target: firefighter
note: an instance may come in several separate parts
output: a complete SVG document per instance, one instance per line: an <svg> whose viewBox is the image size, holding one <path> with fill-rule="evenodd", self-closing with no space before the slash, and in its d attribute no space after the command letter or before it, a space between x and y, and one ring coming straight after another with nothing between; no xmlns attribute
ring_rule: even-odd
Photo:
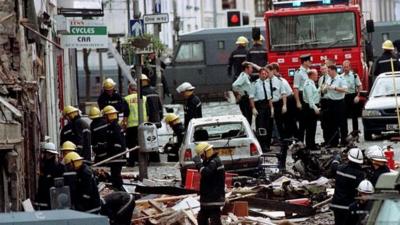
<svg viewBox="0 0 400 225"><path fill-rule="evenodd" d="M108 126L107 122L104 117L103 117L99 108L95 106L92 106L89 111L89 117L92 121L90 125L91 137L92 149L95 154L95 162L98 162L104 160L107 153L106 145L107 131Z"/></svg>
<svg viewBox="0 0 400 225"><path fill-rule="evenodd" d="M328 111L327 105L327 101L328 101L326 93L326 88L327 86L330 82L330 77L328 74L328 66L325 62L325 64L321 65L320 70L321 75L318 81L318 86L320 93L320 104L321 114L320 116L321 126L323 133L324 145L328 143L329 139L328 134L328 130L327 126L329 119L327 116L327 109ZM328 61L327 59L326 62Z"/></svg>
<svg viewBox="0 0 400 225"><path fill-rule="evenodd" d="M260 67L265 67L263 66L267 65L267 52L266 48L263 47L263 41L265 41L264 37L261 35L260 34L258 39L253 39L253 47L249 49L247 56L247 61L255 64L259 66ZM257 80L258 76L258 73L254 73L253 71L251 78L252 82L253 81Z"/></svg>
<svg viewBox="0 0 400 225"><path fill-rule="evenodd" d="M146 75L142 74L140 79L141 83L141 94L142 96L146 96L147 105L148 121L155 124L157 128L161 128L161 121L163 117L163 110L161 100L155 88L150 85L150 80Z"/></svg>
<svg viewBox="0 0 400 225"><path fill-rule="evenodd" d="M239 36L241 37L238 37L236 43L237 47L231 54L229 58L228 69L227 67L229 77L232 77L232 66L233 68L233 81L235 81L242 71L242 63L247 60L248 51L246 47L249 42L247 38L243 36Z"/></svg>
<svg viewBox="0 0 400 225"><path fill-rule="evenodd" d="M131 225L132 216L135 205L135 198L133 194L119 191L118 192L114 192L107 195L101 199L101 209L100 214L108 217L109 219L110 225Z"/></svg>
<svg viewBox="0 0 400 225"><path fill-rule="evenodd" d="M91 162L91 138L90 129L88 123L80 117L79 109L72 106L67 106L64 108L63 115L68 121L67 125L62 129L61 134L61 143L64 143L66 141L70 141L74 143L77 147L77 151L87 162Z"/></svg>
<svg viewBox="0 0 400 225"><path fill-rule="evenodd" d="M369 175L371 183L375 186L380 175L384 173L390 172L390 170L388 166L387 165L387 160L382 149L379 146L375 145L374 146L370 146L367 150L369 159L371 160L371 165L372 173L370 174Z"/></svg>
<svg viewBox="0 0 400 225"><path fill-rule="evenodd" d="M166 123L167 124L172 128L174 136L178 137L176 142L171 144L169 142L164 148L165 152L167 152L168 156L168 161L179 161L179 149L183 141L185 130L185 129L179 118L176 114L172 113L170 113L166 115L164 119Z"/></svg>
<svg viewBox="0 0 400 225"><path fill-rule="evenodd" d="M54 178L62 177L64 172L64 166L58 162L58 157L59 153L56 148L55 144L50 142L44 144L42 150L42 157L40 165L40 172L38 184L38 191L36 200L36 204L40 210L47 210L51 209L50 200L50 188L54 186Z"/></svg>
<svg viewBox="0 0 400 225"><path fill-rule="evenodd" d="M180 85L176 89L178 93L182 95L185 100L184 107L184 114L185 112L184 119L185 128L186 130L191 119L196 118L201 118L202 116L202 104L200 98L194 94L195 87L190 84L191 83L185 82Z"/></svg>
<svg viewBox="0 0 400 225"><path fill-rule="evenodd" d="M339 143L339 135L341 140L340 145L346 145L346 139L348 131L347 128L347 121L345 114L345 104L344 100L347 89L347 84L344 78L337 74L337 67L334 65L330 65L328 68L328 73L330 77L330 80L328 84L325 88L327 100L327 118L329 118L327 125L327 136L329 139L328 144L333 147L337 146Z"/></svg>
<svg viewBox="0 0 400 225"><path fill-rule="evenodd" d="M394 46L392 42L393 41L387 40L382 44L383 53L378 59L375 64L374 76L376 77L380 74L386 72L391 72L392 70L391 61L393 61L393 67L394 71L399 71L400 69L400 63L398 57L395 55L394 50Z"/></svg>
<svg viewBox="0 0 400 225"><path fill-rule="evenodd" d="M320 113L320 108L318 107L320 99L319 91L315 84L318 79L318 72L314 69L308 70L308 79L304 82L303 97L304 104L303 107L304 117L306 126L305 131L306 138L305 136L306 144L307 148L313 150L318 149L315 142L315 137L317 124L317 120Z"/></svg>
<svg viewBox="0 0 400 225"><path fill-rule="evenodd" d="M370 195L374 194L374 187L372 183L368 180L364 179L366 180L361 181L357 188L358 194L358 199L352 203L349 207L350 213L351 214L349 220L348 224L357 225L366 224L367 221L365 221L368 217L367 215L369 214L371 209L371 205L368 199L367 199Z"/></svg>
<svg viewBox="0 0 400 225"><path fill-rule="evenodd" d="M83 162L83 158L79 154L75 152L70 152L64 157L63 162L69 172L70 171L76 172L76 178L77 176L75 187L70 187L71 190L75 190L75 193L71 196L75 196L71 201L71 202L76 210L89 213L98 213L100 210L100 197L95 177L91 168Z"/></svg>
<svg viewBox="0 0 400 225"><path fill-rule="evenodd" d="M126 138L126 145L129 149L134 147L138 145L138 129L139 125L138 104L137 85L130 83L128 89L129 95L125 97L125 101L127 102L129 110L129 115L127 123ZM143 95L142 102L142 110L143 122L148 122L147 107L147 97ZM129 153L128 164L130 166L134 166L136 160L138 162L138 151L134 151Z"/></svg>
<svg viewBox="0 0 400 225"><path fill-rule="evenodd" d="M338 166L336 173L335 186L335 190L330 208L334 211L335 225L344 225L348 224L349 220L350 214L349 208L350 204L354 202L356 195L356 189L361 181L364 179L364 174L362 170L361 166L363 162L363 154L361 150L357 148L351 148L348 153L348 162Z"/></svg>
<svg viewBox="0 0 400 225"><path fill-rule="evenodd" d="M268 75L266 68L261 68L259 74L259 78L254 84L253 89L250 93L250 105L252 113L255 117L255 121L258 139L262 148L263 152L268 152L270 147L272 135L273 117L272 112L273 108L272 97L267 90L269 85L267 81Z"/></svg>
<svg viewBox="0 0 400 225"><path fill-rule="evenodd" d="M199 225L208 225L210 220L210 225L221 225L221 209L225 204L225 170L220 158L219 159L218 152L213 150L213 146L206 142L200 142L195 146L195 150L197 154L193 159L196 167L198 169L201 176L200 181L200 211L197 219Z"/></svg>
<svg viewBox="0 0 400 225"><path fill-rule="evenodd" d="M359 77L358 74L353 71L352 72L350 61L346 59L343 63L343 74L341 75L347 83L347 90L345 95L346 117L346 118L351 118L352 120L352 126L353 132L358 132L358 116L360 108L359 102L360 98L361 82ZM346 125L347 123L347 119L346 120Z"/></svg>
<svg viewBox="0 0 400 225"><path fill-rule="evenodd" d="M235 93L236 99L241 111L243 115L248 121L251 126L252 123L252 112L251 112L249 96L252 90L252 86L251 82L250 77L253 71L253 69L252 65L246 62L243 62L242 67L242 72L232 85L232 88Z"/></svg>
<svg viewBox="0 0 400 225"><path fill-rule="evenodd" d="M75 144L70 141L67 141L62 144L61 149L60 148L62 155L61 153L62 160L68 153L72 152L76 152L77 150L77 148Z"/></svg>
<svg viewBox="0 0 400 225"><path fill-rule="evenodd" d="M118 123L118 111L114 107L110 105L111 106L107 106L102 110L108 124L106 144L107 154L106 159L125 151L125 138L122 132L122 128ZM121 175L122 167L126 162L122 155L120 157L110 160L108 164L110 168L111 176L111 181L114 188L118 190L123 190L122 183L122 177Z"/></svg>
<svg viewBox="0 0 400 225"><path fill-rule="evenodd" d="M311 55L307 54L306 55L302 55L300 56L301 64L300 68L295 72L293 84L293 90L296 103L297 113L297 120L299 124L297 138L298 140L303 142L304 140L304 134L305 126L302 109L302 105L304 104L302 95L303 93L304 83L308 78L308 77L307 73L310 68L312 64L311 57Z"/></svg>

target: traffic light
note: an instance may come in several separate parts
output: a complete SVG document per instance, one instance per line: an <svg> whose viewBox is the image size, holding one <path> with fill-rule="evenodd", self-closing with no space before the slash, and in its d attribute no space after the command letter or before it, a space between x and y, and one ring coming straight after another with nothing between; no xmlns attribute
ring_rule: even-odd
<svg viewBox="0 0 400 225"><path fill-rule="evenodd" d="M241 20L242 20L241 16L241 12L239 11L228 11L227 14L227 23L228 27L241 26Z"/></svg>

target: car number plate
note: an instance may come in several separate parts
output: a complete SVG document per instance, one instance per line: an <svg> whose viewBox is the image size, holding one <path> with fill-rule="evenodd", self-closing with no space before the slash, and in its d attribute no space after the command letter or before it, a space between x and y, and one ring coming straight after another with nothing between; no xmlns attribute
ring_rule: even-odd
<svg viewBox="0 0 400 225"><path fill-rule="evenodd" d="M220 156L227 156L234 155L234 149L232 148L221 148L217 149L219 153Z"/></svg>
<svg viewBox="0 0 400 225"><path fill-rule="evenodd" d="M386 127L387 130L395 130L399 129L398 124L387 124Z"/></svg>

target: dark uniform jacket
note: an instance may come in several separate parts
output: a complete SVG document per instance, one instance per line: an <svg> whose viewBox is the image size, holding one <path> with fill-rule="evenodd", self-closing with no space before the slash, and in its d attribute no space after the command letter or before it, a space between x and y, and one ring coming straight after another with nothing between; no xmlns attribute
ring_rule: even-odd
<svg viewBox="0 0 400 225"><path fill-rule="evenodd" d="M107 157L105 158L108 158L125 151L126 146L125 142L125 138L122 132L122 129L119 124L117 120L115 120L110 123L109 124L107 131ZM125 163L125 160L123 156L117 158L110 161L109 163Z"/></svg>
<svg viewBox="0 0 400 225"><path fill-rule="evenodd" d="M172 127L174 135L177 137L177 141L176 146L177 144L178 148L180 147L183 141L185 130L185 129L182 123L176 123L178 124L174 124Z"/></svg>
<svg viewBox="0 0 400 225"><path fill-rule="evenodd" d="M184 118L185 128L187 129L189 123L192 118L201 118L202 116L202 111L201 102L200 98L195 95L191 95L185 102L184 109Z"/></svg>
<svg viewBox="0 0 400 225"><path fill-rule="evenodd" d="M390 172L390 170L386 165L384 166L380 166L377 170L373 169L372 172L371 176L369 180L370 180L373 186L375 186L381 174Z"/></svg>
<svg viewBox="0 0 400 225"><path fill-rule="evenodd" d="M159 95L156 91L155 88L149 85L142 88L142 92L141 93L142 95L147 97L148 120L148 121L154 123L155 123L158 128L162 127L161 126L161 121L163 117L163 110L161 102Z"/></svg>
<svg viewBox="0 0 400 225"><path fill-rule="evenodd" d="M225 203L225 173L224 166L221 161L218 155L214 154L211 158L203 162L199 169L197 168L201 174L200 185L200 202L202 207L213 206L223 206Z"/></svg>
<svg viewBox="0 0 400 225"><path fill-rule="evenodd" d="M247 57L247 61L254 63L261 67L265 67L263 66L267 65L267 50L260 44L254 44L254 46L250 49L249 49Z"/></svg>
<svg viewBox="0 0 400 225"><path fill-rule="evenodd" d="M125 192L114 192L109 194L102 199L102 204L100 214L108 217L110 221L110 225L131 225L132 214L135 207L135 199L133 195Z"/></svg>
<svg viewBox="0 0 400 225"><path fill-rule="evenodd" d="M107 94L107 93L103 91L98 98L97 102L98 102L99 109L101 110L105 107L109 105L113 106L119 113L123 113L124 117L128 117L129 115L129 109L127 104L120 94L115 91L114 92L111 96Z"/></svg>
<svg viewBox="0 0 400 225"><path fill-rule="evenodd" d="M242 63L247 60L248 51L245 47L241 46L238 46L231 54L229 58L228 69L228 75L231 76L232 76L232 67L233 69L234 81L239 76L242 71Z"/></svg>
<svg viewBox="0 0 400 225"><path fill-rule="evenodd" d="M98 161L104 160L107 154L107 134L108 124L107 122L104 118L100 117L102 118L97 118L93 119L90 125L92 149L95 154L95 162L100 162Z"/></svg>
<svg viewBox="0 0 400 225"><path fill-rule="evenodd" d="M154 87L157 87L156 65L155 60L149 60L148 65L144 67L142 72L148 76L150 80L150 85ZM166 95L170 94L167 82L165 78L163 70L164 71L166 67L166 66L164 62L160 61L161 67L161 82L163 86L164 95Z"/></svg>
<svg viewBox="0 0 400 225"><path fill-rule="evenodd" d="M358 225L366 224L366 221L371 210L372 204L372 202L358 203L360 202L356 201L349 205L350 215L349 220L347 224Z"/></svg>
<svg viewBox="0 0 400 225"><path fill-rule="evenodd" d="M338 166L336 174L335 190L331 205L331 208L349 210L349 205L353 202L357 192L356 188L357 188L359 184L364 178L364 174L362 170L360 165L350 162L349 163Z"/></svg>
<svg viewBox="0 0 400 225"><path fill-rule="evenodd" d="M77 170L76 197L75 195L76 199L72 202L76 210L91 213L96 213L100 211L100 206L101 206L99 194L95 177L90 167L86 164L82 164L82 167Z"/></svg>
<svg viewBox="0 0 400 225"><path fill-rule="evenodd" d="M87 122L83 120L80 116L76 116L75 118L66 125L64 127L61 132L61 144L65 142L66 141L70 141L74 143L77 147L77 153L81 156L87 161L91 161L91 135L89 126Z"/></svg>
<svg viewBox="0 0 400 225"><path fill-rule="evenodd" d="M38 186L38 191L36 201L41 210L51 209L50 200L50 193L49 189L54 186L54 178L61 177L63 176L64 171L64 167L63 165L58 163L53 159L49 160L44 160L43 163L41 170L41 173L39 177Z"/></svg>
<svg viewBox="0 0 400 225"><path fill-rule="evenodd" d="M375 64L375 66L374 75L377 76L382 73L386 72L390 72L392 71L391 66L391 60L390 60L392 57L393 61L394 71L399 71L400 69L400 65L398 57L394 55L391 52L385 51L384 52L378 59Z"/></svg>

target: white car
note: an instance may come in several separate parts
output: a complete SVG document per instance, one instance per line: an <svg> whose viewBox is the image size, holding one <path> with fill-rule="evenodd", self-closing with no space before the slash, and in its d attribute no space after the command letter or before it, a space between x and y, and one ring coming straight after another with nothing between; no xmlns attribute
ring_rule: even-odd
<svg viewBox="0 0 400 225"><path fill-rule="evenodd" d="M188 168L195 168L192 159L196 154L194 150L197 142L206 141L214 146L214 150L218 151L226 171L238 173L245 172L254 173L252 172L258 171L260 164L260 158L262 151L259 143L248 122L244 116L240 115L229 115L225 116L221 116L204 118L192 119L189 124L186 134L179 153L179 161L181 168L182 179L184 180L186 172Z"/></svg>

